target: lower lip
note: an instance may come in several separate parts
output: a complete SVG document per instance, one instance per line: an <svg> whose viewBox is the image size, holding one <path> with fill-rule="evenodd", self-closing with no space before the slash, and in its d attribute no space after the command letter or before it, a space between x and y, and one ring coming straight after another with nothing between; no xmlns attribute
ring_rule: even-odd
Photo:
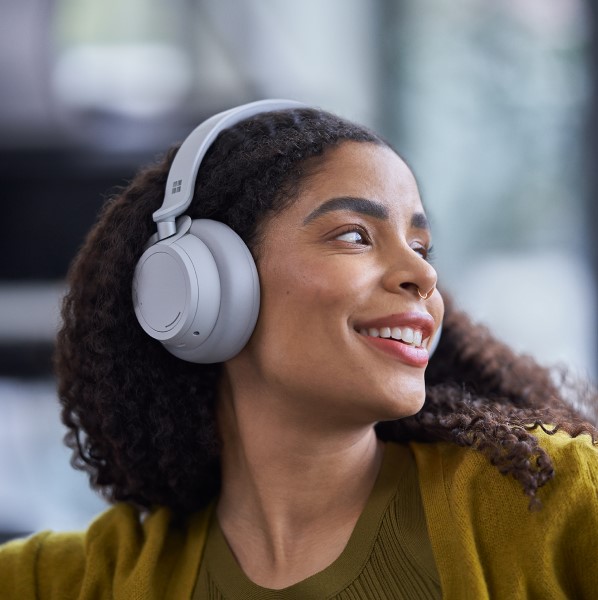
<svg viewBox="0 0 598 600"><path fill-rule="evenodd" d="M419 348L386 338L366 336L359 334L367 343L373 346L377 349L393 357L410 366L419 367L426 367L429 361L429 356L428 351L424 348Z"/></svg>

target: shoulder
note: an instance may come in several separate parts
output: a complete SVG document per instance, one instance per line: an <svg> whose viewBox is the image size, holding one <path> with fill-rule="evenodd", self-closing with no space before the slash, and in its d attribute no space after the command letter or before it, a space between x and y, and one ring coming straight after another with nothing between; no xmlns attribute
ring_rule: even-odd
<svg viewBox="0 0 598 600"><path fill-rule="evenodd" d="M453 502L466 502L475 505L482 502L484 506L503 506L507 498L511 509L515 505L528 513L528 501L519 483L509 476L504 475L479 451L447 443L426 444L412 443L411 447L416 457L421 486L428 491L428 496L440 494ZM532 433L553 462L555 477L538 491L538 498L549 511L559 505L561 511L568 507L574 511L585 505L592 511L598 511L598 447L587 434L571 437L566 432L547 433L540 429Z"/></svg>
<svg viewBox="0 0 598 600"><path fill-rule="evenodd" d="M565 432L559 431L553 434L548 434L541 430L533 433L538 439L541 446L547 451L555 466L556 477L564 477L571 478L571 473L581 476L581 482L598 485L598 445L594 443L588 434L583 434L573 438Z"/></svg>
<svg viewBox="0 0 598 600"><path fill-rule="evenodd" d="M33 598L55 598L54 589L61 589L65 599L77 597L77 591L82 580L85 561L84 554L84 533L56 533L45 531L27 538L9 542L0 547L0 575L2 598L28 599Z"/></svg>
<svg viewBox="0 0 598 600"><path fill-rule="evenodd" d="M598 449L586 434L573 438L563 432L548 434L540 430L533 432L553 463L556 476L537 492L543 508L530 512L529 502L519 483L510 476L501 474L479 451L446 443L430 444L410 444L415 455L430 535L435 547L435 556L439 566L449 572L456 556L467 566L476 585L480 582L494 591L491 597L517 597L532 589L542 597L567 597L559 594L569 592L578 597L587 597L582 593L598 585L598 572L594 569L598 554L595 537L598 530Z"/></svg>
<svg viewBox="0 0 598 600"><path fill-rule="evenodd" d="M104 556L117 546L120 537L129 535L139 522L134 510L124 505L117 505L102 513L91 525L87 531L63 533L44 531L23 539L15 540L0 547L0 579L2 586L3 597L19 599L40 598L78 598L85 581L96 578L102 568L94 559L98 556ZM90 564L93 572L89 573Z"/></svg>
<svg viewBox="0 0 598 600"><path fill-rule="evenodd" d="M207 527L208 511L203 511L181 523L175 524L171 511L161 508L144 517L132 507L122 503L107 510L94 521L86 532L72 533L43 532L26 539L12 542L0 547L0 579L3 598L27 599L31 598L68 600L99 597L100 590L114 598L158 598L163 596L173 575L180 586L191 586L202 549L201 539Z"/></svg>
<svg viewBox="0 0 598 600"><path fill-rule="evenodd" d="M452 506L468 507L472 514L481 514L491 510L498 514L507 509L513 517L514 508L527 518L530 512L528 508L529 499L523 492L521 485L511 476L502 474L480 451L447 443L427 444L411 443L411 448L416 458L422 493L430 503L447 502ZM541 430L532 432L551 460L554 468L554 478L538 490L538 497L544 507L538 514L578 514L585 511L588 517L597 518L598 512L598 447L586 433L573 438L564 432L548 433Z"/></svg>

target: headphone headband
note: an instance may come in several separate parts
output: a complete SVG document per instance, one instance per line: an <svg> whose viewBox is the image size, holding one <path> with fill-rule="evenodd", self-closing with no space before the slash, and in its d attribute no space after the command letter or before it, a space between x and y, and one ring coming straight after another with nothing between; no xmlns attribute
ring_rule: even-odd
<svg viewBox="0 0 598 600"><path fill-rule="evenodd" d="M160 209L153 213L153 220L158 224L158 238L163 239L172 235L176 232L175 219L187 209L193 198L195 183L201 162L213 142L220 132L248 118L265 112L306 106L299 102L288 100L268 99L242 105L217 114L206 120L193 130L185 140L179 149L171 166L168 177L163 204Z"/></svg>

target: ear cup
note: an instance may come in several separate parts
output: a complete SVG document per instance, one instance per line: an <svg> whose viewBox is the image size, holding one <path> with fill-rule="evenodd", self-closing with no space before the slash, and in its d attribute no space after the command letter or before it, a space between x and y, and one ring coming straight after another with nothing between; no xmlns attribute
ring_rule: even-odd
<svg viewBox="0 0 598 600"><path fill-rule="evenodd" d="M243 241L231 228L217 221L202 219L191 222L190 231L170 244L165 244L170 238L150 247L141 258L135 272L134 283L134 301L136 314L142 326L149 335L161 341L167 350L183 360L198 363L222 362L235 356L246 344L254 329L259 312L260 294L258 274L252 255Z"/></svg>
<svg viewBox="0 0 598 600"><path fill-rule="evenodd" d="M187 233L160 242L147 249L140 258L135 270L133 280L133 299L134 309L139 322L148 335L173 348L186 348L198 346L207 340L216 325L221 301L221 289L217 265L210 251L202 241Z"/></svg>
<svg viewBox="0 0 598 600"><path fill-rule="evenodd" d="M192 362L205 363L221 362L232 358L242 350L253 332L258 317L260 302L260 288L257 270L253 257L245 243L233 230L223 223L207 219L199 219L192 222L189 235L196 236L202 240L211 252L218 270L221 293L219 313L214 327L207 340L200 345L189 349L178 347L168 349L178 357Z"/></svg>

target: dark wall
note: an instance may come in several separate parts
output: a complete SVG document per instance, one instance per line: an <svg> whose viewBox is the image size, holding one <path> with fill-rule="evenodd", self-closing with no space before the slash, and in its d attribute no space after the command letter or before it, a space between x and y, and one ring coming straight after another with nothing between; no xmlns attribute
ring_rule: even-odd
<svg viewBox="0 0 598 600"><path fill-rule="evenodd" d="M0 177L1 205L5 213L1 220L3 225L0 237L0 281L49 280L63 278L70 262L95 219L104 199L132 178L139 163L135 160L119 160L96 154L69 149L54 148L39 150L0 150Z"/></svg>
<svg viewBox="0 0 598 600"><path fill-rule="evenodd" d="M10 285L49 280L60 280L64 278L69 265L93 223L105 199L132 178L139 165L150 162L151 156L129 156L109 155L70 148L47 148L41 149L0 149L0 206L2 210L0 242L0 285ZM27 378L52 376L53 340L42 339L5 339L0 331L0 376Z"/></svg>

